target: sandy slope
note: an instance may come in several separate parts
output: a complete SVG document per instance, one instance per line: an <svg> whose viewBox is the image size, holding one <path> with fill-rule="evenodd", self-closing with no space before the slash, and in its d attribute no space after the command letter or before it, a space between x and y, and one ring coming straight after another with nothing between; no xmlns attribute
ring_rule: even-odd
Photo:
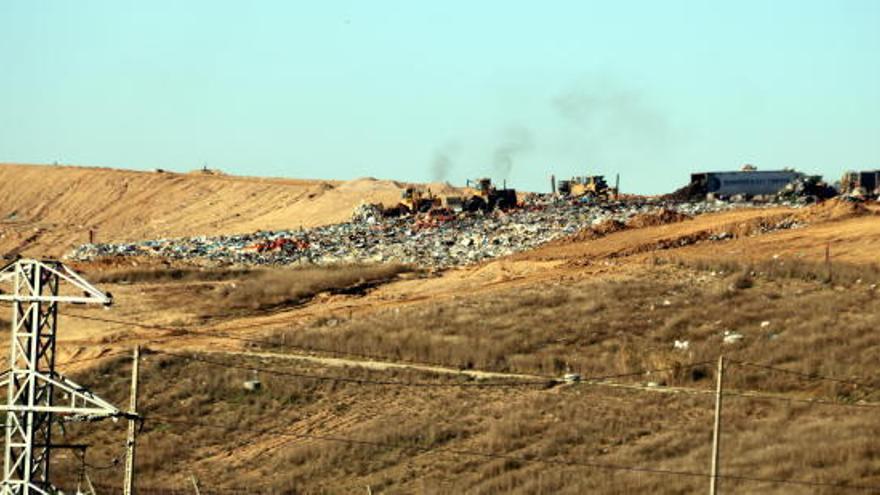
<svg viewBox="0 0 880 495"><path fill-rule="evenodd" d="M87 241L89 228L96 228L98 241L104 242L187 235L209 235L313 226L344 221L350 216L352 209L363 201L393 203L399 200L402 184L392 181L361 179L345 182L310 180L266 179L192 173L188 174L141 172L94 168L0 164L0 253L20 248L22 254L58 256L74 246Z"/></svg>

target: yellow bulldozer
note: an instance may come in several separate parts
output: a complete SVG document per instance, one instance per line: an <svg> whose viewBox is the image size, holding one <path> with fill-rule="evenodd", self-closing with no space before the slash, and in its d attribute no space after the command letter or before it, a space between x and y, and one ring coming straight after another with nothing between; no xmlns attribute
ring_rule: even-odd
<svg viewBox="0 0 880 495"><path fill-rule="evenodd" d="M422 213L441 206L441 198L437 197L429 190L426 191L415 187L407 187L402 191L400 204L408 208L410 212L417 213Z"/></svg>
<svg viewBox="0 0 880 495"><path fill-rule="evenodd" d="M580 177L574 177L570 180L566 180L560 181L558 190L561 195L573 197L585 197L606 199L610 199L617 196L617 190L609 186L604 176L582 176Z"/></svg>
<svg viewBox="0 0 880 495"><path fill-rule="evenodd" d="M478 210L489 211L496 209L506 210L517 206L517 199L516 190L504 187L500 189L495 187L490 178L481 178L474 180L467 180L467 186L475 189L478 193L464 200L464 209L468 211L474 211Z"/></svg>

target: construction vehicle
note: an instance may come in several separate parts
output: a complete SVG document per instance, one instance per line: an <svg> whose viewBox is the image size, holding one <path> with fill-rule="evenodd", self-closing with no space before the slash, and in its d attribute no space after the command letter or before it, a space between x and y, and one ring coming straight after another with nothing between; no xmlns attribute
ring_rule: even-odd
<svg viewBox="0 0 880 495"><path fill-rule="evenodd" d="M880 195L880 170L872 170L868 171L847 171L843 176L840 183L840 193L846 195L860 197L875 197Z"/></svg>
<svg viewBox="0 0 880 495"><path fill-rule="evenodd" d="M603 176L581 176L579 177L574 177L570 180L564 180L560 181L558 190L561 195L573 197L583 197L609 199L616 196L617 192L615 188L611 188Z"/></svg>
<svg viewBox="0 0 880 495"><path fill-rule="evenodd" d="M400 204L406 207L410 212L417 213L422 213L427 212L434 208L441 206L441 199L433 194L430 190L425 191L415 187L407 187L402 191Z"/></svg>
<svg viewBox="0 0 880 495"><path fill-rule="evenodd" d="M517 203L517 197L515 189L509 189L505 187L499 189L494 186L490 178L479 178L481 179L467 181L467 186L475 189L477 193L464 201L464 210L469 211L474 211L478 210L489 211L496 209L506 210L515 207Z"/></svg>
<svg viewBox="0 0 880 495"><path fill-rule="evenodd" d="M443 199L443 207L451 211L456 212L461 212L464 208L464 199L460 196L445 196Z"/></svg>

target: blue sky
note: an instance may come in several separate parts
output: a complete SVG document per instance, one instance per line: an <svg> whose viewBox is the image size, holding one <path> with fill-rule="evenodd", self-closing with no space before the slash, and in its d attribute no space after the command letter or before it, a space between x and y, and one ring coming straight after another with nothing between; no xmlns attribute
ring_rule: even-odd
<svg viewBox="0 0 880 495"><path fill-rule="evenodd" d="M455 183L488 174L523 189L546 190L550 172L560 177L590 173L621 174L624 191L651 193L669 191L686 182L690 171L735 168L750 162L765 170L789 166L837 179L845 168L880 168L880 0L654 1L381 1L39 1L3 0L0 11L0 161L80 164L145 169L190 170L204 165L237 174L344 179L366 176L422 181L442 178Z"/></svg>

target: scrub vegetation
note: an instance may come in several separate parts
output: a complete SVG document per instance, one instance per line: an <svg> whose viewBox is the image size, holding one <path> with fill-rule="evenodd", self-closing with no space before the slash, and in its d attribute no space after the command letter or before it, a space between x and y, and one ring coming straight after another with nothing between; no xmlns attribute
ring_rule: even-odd
<svg viewBox="0 0 880 495"><path fill-rule="evenodd" d="M148 353L142 367L142 413L146 415L138 461L142 491L186 487L191 473L203 481L203 491L249 490L253 493L358 493L370 486L374 493L693 493L705 489L705 477L642 473L596 466L633 466L698 473L708 472L716 357L723 352L730 362L724 381L729 391L756 391L788 400L756 399L733 395L725 401L722 461L725 474L863 485L880 484L880 451L873 441L880 433L876 409L851 405L880 402L880 382L873 372L880 347L880 303L875 290L862 281L846 288L819 280L730 265L723 269L650 262L638 275L607 280L584 280L499 290L398 307L363 317L331 315L267 337L264 351L283 354L295 347L384 356L390 361L425 361L449 366L554 376L573 371L588 377L633 373L609 381L635 388L618 388L590 383L477 388L466 377L406 370L370 370L357 367L327 367L305 362L246 356ZM127 402L128 360L120 357L75 377L119 405ZM111 464L123 445L124 428L90 429L74 425L68 431L69 439L94 444L88 459L94 465ZM725 493L841 493L835 489L723 480ZM395 273L394 269L355 275L341 269L326 286L321 276L305 285L315 288L338 287ZM761 363L814 375L846 377L859 386L751 367L738 362ZM100 486L119 486L121 471L105 470L89 474ZM276 294L301 294L282 280L283 289L255 299L276 304ZM243 381L254 378L253 367L263 387L255 392L244 390ZM75 484L77 463L72 461L59 474ZM743 335L740 341L724 344L725 331ZM672 387L685 387L695 393L659 393ZM802 399L823 399L832 405L791 402ZM320 380L303 375L332 377L365 382ZM675 349L674 341L687 341L687 349ZM637 372L648 369L668 370L647 374ZM747 272L751 284L738 282Z"/></svg>

